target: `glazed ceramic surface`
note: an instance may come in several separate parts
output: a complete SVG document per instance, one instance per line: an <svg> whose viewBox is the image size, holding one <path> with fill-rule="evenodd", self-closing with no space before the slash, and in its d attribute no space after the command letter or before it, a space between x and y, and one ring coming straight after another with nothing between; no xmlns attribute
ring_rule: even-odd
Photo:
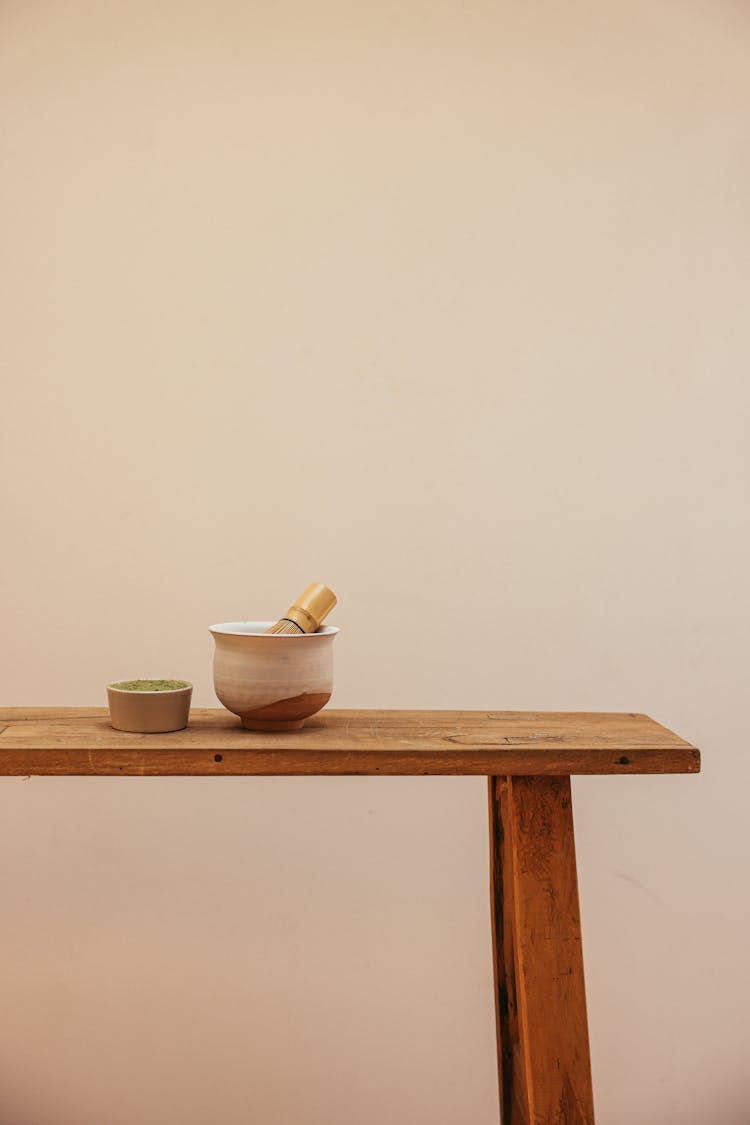
<svg viewBox="0 0 750 1125"><path fill-rule="evenodd" d="M265 633L273 621L222 623L210 628L215 640L214 685L217 697L226 708L239 716L245 728L259 730L292 730L302 728L305 719L319 711L330 700L333 684L333 642L339 629L325 625L317 633L294 635Z"/></svg>

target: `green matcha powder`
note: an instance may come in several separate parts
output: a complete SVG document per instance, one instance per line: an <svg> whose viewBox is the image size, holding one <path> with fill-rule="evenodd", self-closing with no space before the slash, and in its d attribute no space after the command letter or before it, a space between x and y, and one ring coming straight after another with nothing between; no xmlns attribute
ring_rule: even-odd
<svg viewBox="0 0 750 1125"><path fill-rule="evenodd" d="M157 692L168 691L187 688L192 685L188 682L180 680L157 679L155 680L135 680L115 682L109 685L110 687L125 691L144 692Z"/></svg>

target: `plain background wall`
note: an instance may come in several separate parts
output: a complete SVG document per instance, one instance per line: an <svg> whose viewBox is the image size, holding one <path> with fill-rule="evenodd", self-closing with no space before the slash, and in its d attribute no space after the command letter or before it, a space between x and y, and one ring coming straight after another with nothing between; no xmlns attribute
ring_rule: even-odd
<svg viewBox="0 0 750 1125"><path fill-rule="evenodd" d="M741 1125L749 1120L746 662L748 650L748 268L750 264L750 16L740 2L470 3L399 0L176 3L4 2L0 8L2 702L102 705L107 680L137 674L193 678L196 704L212 705L210 622L276 615L310 579L328 582L339 592L336 705L648 711L705 750L701 777L576 779L574 792L596 1101L601 1125ZM0 785L0 1125L382 1125L490 1125L497 1117L487 893L486 796L482 780L1 780Z"/></svg>

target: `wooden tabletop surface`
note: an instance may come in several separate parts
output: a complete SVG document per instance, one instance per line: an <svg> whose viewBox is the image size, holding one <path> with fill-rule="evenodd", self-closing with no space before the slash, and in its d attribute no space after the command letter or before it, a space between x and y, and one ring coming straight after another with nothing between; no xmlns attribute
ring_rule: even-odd
<svg viewBox="0 0 750 1125"><path fill-rule="evenodd" d="M266 734L244 730L235 716L222 709L193 709L186 730L164 734L129 734L112 729L106 709L91 708L0 708L0 775L110 775L119 776L214 775L525 775L694 773L700 770L700 754L695 747L645 715L626 713L350 710L324 710L309 720L302 731Z"/></svg>

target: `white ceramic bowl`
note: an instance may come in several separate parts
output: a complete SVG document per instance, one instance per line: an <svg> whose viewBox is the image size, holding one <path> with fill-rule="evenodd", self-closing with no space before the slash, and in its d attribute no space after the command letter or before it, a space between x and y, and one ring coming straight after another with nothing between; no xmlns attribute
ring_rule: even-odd
<svg viewBox="0 0 750 1125"><path fill-rule="evenodd" d="M305 720L323 708L330 698L333 686L333 642L339 630L331 626L322 626L316 633L303 635L269 634L265 632L274 621L221 623L209 628L216 642L214 661L214 686L217 697L227 709L238 715L246 729L268 731L298 730L303 726Z"/></svg>

